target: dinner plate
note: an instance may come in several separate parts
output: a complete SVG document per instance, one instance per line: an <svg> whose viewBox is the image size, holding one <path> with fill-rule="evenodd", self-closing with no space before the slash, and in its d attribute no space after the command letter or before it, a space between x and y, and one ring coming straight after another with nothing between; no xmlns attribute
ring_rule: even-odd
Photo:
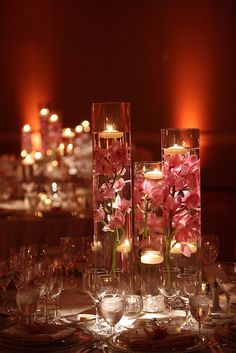
<svg viewBox="0 0 236 353"><path fill-rule="evenodd" d="M221 339L229 344L230 346L235 347L236 347L236 322L234 321L235 322L228 323L221 325L217 326L215 330L215 334Z"/></svg>
<svg viewBox="0 0 236 353"><path fill-rule="evenodd" d="M79 349L92 345L95 340L92 333L89 331L84 329L78 328L75 333L67 338L60 340L49 342L50 341L44 342L35 341L30 342L26 342L22 340L12 339L5 337L0 337L0 346L4 347L8 349L23 351L58 351L66 349L70 349L75 347Z"/></svg>
<svg viewBox="0 0 236 353"><path fill-rule="evenodd" d="M195 336L194 344L191 346L184 346L176 348L167 347L163 348L158 347L154 349L148 349L149 352L156 353L154 352L161 353L168 353L172 352L179 353L184 353L197 351L203 348L207 345L208 341L207 337L203 335L200 335L196 333ZM113 352L122 353L136 353L145 352L148 350L146 349L134 350L129 347L128 340L127 332L121 332L123 333L119 333L112 336L108 339L108 345L111 349Z"/></svg>

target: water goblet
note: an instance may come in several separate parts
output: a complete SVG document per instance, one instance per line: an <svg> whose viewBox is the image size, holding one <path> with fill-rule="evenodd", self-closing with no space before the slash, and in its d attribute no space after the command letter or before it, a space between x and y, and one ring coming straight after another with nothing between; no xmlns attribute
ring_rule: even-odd
<svg viewBox="0 0 236 353"><path fill-rule="evenodd" d="M208 235L203 235L201 241L201 258L203 265L207 266L213 264L216 260L218 256L219 252L220 245L219 238L216 234L206 234Z"/></svg>
<svg viewBox="0 0 236 353"><path fill-rule="evenodd" d="M85 269L85 271L83 281L83 285L85 290L89 295L92 299L95 307L96 313L96 315L94 329L97 333L98 332L102 330L102 328L100 324L100 317L98 307L99 309L100 301L98 297L99 282L98 280L99 276L104 274L104 275L108 273L106 269L96 268L87 268L89 269Z"/></svg>
<svg viewBox="0 0 236 353"><path fill-rule="evenodd" d="M207 317L209 313L210 309L210 299L207 292L199 291L196 292L190 296L190 301L189 299L190 304L190 308L192 316L198 321L198 331L200 335L201 333L202 323Z"/></svg>
<svg viewBox="0 0 236 353"><path fill-rule="evenodd" d="M48 270L47 283L47 293L48 297L52 299L54 308L54 317L53 321L57 324L57 319L58 301L60 296L63 289L63 275L62 270L60 267L54 266L49 266Z"/></svg>
<svg viewBox="0 0 236 353"><path fill-rule="evenodd" d="M227 306L226 315L229 316L230 314L230 301L232 293L236 290L236 263L234 262L223 262L217 264L216 277L217 282L223 291L226 297L227 302Z"/></svg>
<svg viewBox="0 0 236 353"><path fill-rule="evenodd" d="M100 300L100 312L102 316L109 325L110 325L111 329L110 333L111 335L115 333L115 326L121 319L123 315L125 307L125 300L123 295L116 292L112 293L106 293Z"/></svg>
<svg viewBox="0 0 236 353"><path fill-rule="evenodd" d="M177 293L179 297L183 302L185 307L186 317L185 316L185 321L181 326L181 328L186 329L192 329L192 324L190 319L191 315L189 304L189 300L190 296L191 295L195 292L197 284L197 276L194 274L179 273L178 275L177 273Z"/></svg>
<svg viewBox="0 0 236 353"><path fill-rule="evenodd" d="M175 267L164 267L159 269L160 276L159 281L159 290L160 292L167 300L169 312L167 324L168 326L172 326L173 325L172 320L172 315L171 310L172 312L171 304L171 300L177 297L177 283L176 279L179 272L180 274L180 269Z"/></svg>

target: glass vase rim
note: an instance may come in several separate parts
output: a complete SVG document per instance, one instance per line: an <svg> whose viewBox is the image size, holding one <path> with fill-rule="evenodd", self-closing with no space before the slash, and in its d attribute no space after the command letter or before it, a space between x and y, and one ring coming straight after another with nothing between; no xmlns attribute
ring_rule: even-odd
<svg viewBox="0 0 236 353"><path fill-rule="evenodd" d="M167 272L165 273L172 272L177 272L175 273L179 272L178 273L180 272L180 268L176 267L170 267L172 266L168 267L168 266L166 267L160 267L159 270L161 272L165 272L163 273Z"/></svg>
<svg viewBox="0 0 236 353"><path fill-rule="evenodd" d="M98 104L132 104L128 101L108 101L106 102L94 102L90 103L93 105Z"/></svg>
<svg viewBox="0 0 236 353"><path fill-rule="evenodd" d="M145 164L149 164L153 163L154 164L158 164L158 163L162 164L162 161L153 161L155 160L151 161L147 161L143 160L145 161L135 161L134 164L142 164L140 163Z"/></svg>
<svg viewBox="0 0 236 353"><path fill-rule="evenodd" d="M161 128L161 131L167 131L165 130L172 131L187 131L191 130L196 131L200 131L200 128L192 127L187 128L187 127L185 128Z"/></svg>

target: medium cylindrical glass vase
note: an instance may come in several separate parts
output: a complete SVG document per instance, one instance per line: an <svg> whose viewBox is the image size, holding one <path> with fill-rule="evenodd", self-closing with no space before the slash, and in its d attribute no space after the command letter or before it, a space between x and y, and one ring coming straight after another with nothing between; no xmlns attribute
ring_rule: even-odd
<svg viewBox="0 0 236 353"><path fill-rule="evenodd" d="M199 134L199 129L161 129L161 143L163 162L163 212L164 242L165 248L164 257L167 266L176 265L183 268L190 266L199 264L201 231L200 233L200 214L201 210L200 187L200 157Z"/></svg>
<svg viewBox="0 0 236 353"><path fill-rule="evenodd" d="M96 267L102 267L116 271L118 268L124 271L132 267L132 259L131 250L132 246L131 215L132 202L131 197L132 193L131 178L131 147L130 124L130 104L126 102L114 103L92 103L92 110L93 157L93 197L94 219L94 240L92 249L94 253L94 262Z"/></svg>

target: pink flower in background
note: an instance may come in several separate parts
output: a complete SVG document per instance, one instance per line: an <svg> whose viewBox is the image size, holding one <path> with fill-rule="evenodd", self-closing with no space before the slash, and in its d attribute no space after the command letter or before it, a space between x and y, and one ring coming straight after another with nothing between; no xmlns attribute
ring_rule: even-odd
<svg viewBox="0 0 236 353"><path fill-rule="evenodd" d="M109 188L107 184L102 184L102 185L99 189L95 190L95 196L96 200L101 201L105 200L109 200L113 198L114 198L115 192L114 188L110 187Z"/></svg>
<svg viewBox="0 0 236 353"><path fill-rule="evenodd" d="M144 180L142 186L142 190L144 193L145 194L149 196L153 195L152 194L153 188L153 182L149 180L145 179Z"/></svg>
<svg viewBox="0 0 236 353"><path fill-rule="evenodd" d="M181 250L184 256L185 255L186 257L190 257L191 255L191 250L189 246L187 245L189 244L183 243L181 245Z"/></svg>
<svg viewBox="0 0 236 353"><path fill-rule="evenodd" d="M162 233L163 231L162 217L157 217L157 215L156 214L151 212L151 213L148 214L147 220L147 224L151 231L152 232L157 232Z"/></svg>

